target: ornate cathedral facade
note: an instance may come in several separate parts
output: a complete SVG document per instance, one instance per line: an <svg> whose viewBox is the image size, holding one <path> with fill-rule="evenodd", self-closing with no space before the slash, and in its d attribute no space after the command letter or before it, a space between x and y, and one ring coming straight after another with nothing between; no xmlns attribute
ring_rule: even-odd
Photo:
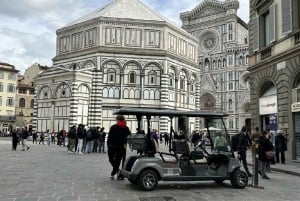
<svg viewBox="0 0 300 201"><path fill-rule="evenodd" d="M183 29L179 28L149 8L138 0L116 0L102 8L95 11L58 30L56 55L53 61L53 67L39 75L35 80L36 87L35 118L34 127L36 131L58 131L62 129L68 130L71 125L84 124L89 127L102 126L108 129L115 121L114 111L119 108L127 106L148 108L155 107L188 110L195 110L199 109L224 111L229 113L228 122L230 128L235 129L237 119L248 117L245 111L248 96L248 89L244 78L247 65L247 26L235 15L239 3L233 0L222 2L206 0L191 12L181 14ZM175 120L175 128L188 132L201 127L201 120L195 119L187 120L183 118ZM205 24L202 19L211 19L195 12L201 11L200 7L205 10L209 7L210 12L206 14L211 16L214 10L220 12L220 21L214 21L215 26L204 28ZM167 117L157 117L152 119L152 127L162 132L168 132L170 123ZM129 126L133 132L137 128L135 117L128 115L127 120ZM231 17L225 18L221 17L221 13L227 16L229 11ZM200 23L190 24L192 21L185 19L192 19Z"/></svg>

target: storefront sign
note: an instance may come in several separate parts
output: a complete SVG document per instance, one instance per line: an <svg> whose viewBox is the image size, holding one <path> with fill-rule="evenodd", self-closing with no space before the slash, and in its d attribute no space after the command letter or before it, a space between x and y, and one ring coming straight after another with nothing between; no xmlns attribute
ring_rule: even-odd
<svg viewBox="0 0 300 201"><path fill-rule="evenodd" d="M278 110L277 109L277 95L273 96L263 97L259 99L259 114L261 115L272 114L276 114Z"/></svg>
<svg viewBox="0 0 300 201"><path fill-rule="evenodd" d="M299 112L300 110L300 102L296 102L298 103L293 103L291 106L292 113L293 112Z"/></svg>

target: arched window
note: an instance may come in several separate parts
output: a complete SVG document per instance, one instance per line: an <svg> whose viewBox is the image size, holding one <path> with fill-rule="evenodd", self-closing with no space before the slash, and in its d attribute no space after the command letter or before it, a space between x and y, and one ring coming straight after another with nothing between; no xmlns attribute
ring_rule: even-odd
<svg viewBox="0 0 300 201"><path fill-rule="evenodd" d="M243 56L240 56L239 59L239 64L242 65L243 65Z"/></svg>
<svg viewBox="0 0 300 201"><path fill-rule="evenodd" d="M137 81L136 80L135 72L130 72L129 74L129 78L128 83L133 84Z"/></svg>
<svg viewBox="0 0 300 201"><path fill-rule="evenodd" d="M221 68L221 60L219 58L218 63L218 69Z"/></svg>
<svg viewBox="0 0 300 201"><path fill-rule="evenodd" d="M20 108L24 108L25 106L25 99L24 98L20 98L19 101L19 106Z"/></svg>
<svg viewBox="0 0 300 201"><path fill-rule="evenodd" d="M245 58L245 64L248 65L249 58L248 54Z"/></svg>
<svg viewBox="0 0 300 201"><path fill-rule="evenodd" d="M148 74L148 84L151 85L155 85L156 83L156 76L157 78L156 73L155 71L150 71Z"/></svg>
<svg viewBox="0 0 300 201"><path fill-rule="evenodd" d="M223 60L223 68L227 66L227 61L225 57Z"/></svg>
<svg viewBox="0 0 300 201"><path fill-rule="evenodd" d="M232 110L232 99L229 99L229 110Z"/></svg>
<svg viewBox="0 0 300 201"><path fill-rule="evenodd" d="M114 69L108 69L107 74L107 79L108 83L115 83L116 81L116 70Z"/></svg>

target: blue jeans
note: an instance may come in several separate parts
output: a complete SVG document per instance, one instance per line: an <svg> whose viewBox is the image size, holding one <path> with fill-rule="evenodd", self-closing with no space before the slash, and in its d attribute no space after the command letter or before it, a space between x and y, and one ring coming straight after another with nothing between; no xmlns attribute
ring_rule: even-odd
<svg viewBox="0 0 300 201"><path fill-rule="evenodd" d="M86 152L88 153L92 153L93 147L93 141L86 141Z"/></svg>
<svg viewBox="0 0 300 201"><path fill-rule="evenodd" d="M100 153L102 152L100 151L105 152L104 149L105 151L105 141L100 141L99 139L99 153Z"/></svg>

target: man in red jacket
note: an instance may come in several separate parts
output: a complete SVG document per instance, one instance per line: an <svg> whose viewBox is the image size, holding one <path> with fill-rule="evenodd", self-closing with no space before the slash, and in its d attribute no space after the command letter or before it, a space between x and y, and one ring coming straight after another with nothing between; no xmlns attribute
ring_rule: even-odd
<svg viewBox="0 0 300 201"><path fill-rule="evenodd" d="M126 124L125 117L122 115L118 115L116 118L116 124L112 126L111 127L108 134L107 144L109 161L113 168L110 179L114 179L114 176L118 173L120 164L123 156L125 154L127 141L127 136L131 134L130 130L129 129Z"/></svg>

